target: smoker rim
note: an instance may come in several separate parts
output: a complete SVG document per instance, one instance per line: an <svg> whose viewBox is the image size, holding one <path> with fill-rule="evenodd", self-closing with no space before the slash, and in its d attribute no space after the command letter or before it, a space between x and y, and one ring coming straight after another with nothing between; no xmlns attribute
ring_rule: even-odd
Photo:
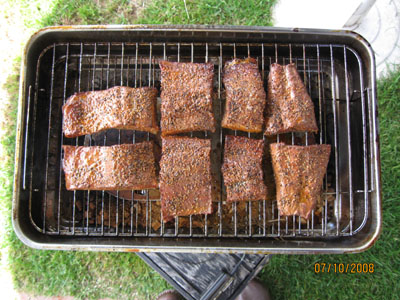
<svg viewBox="0 0 400 300"><path fill-rule="evenodd" d="M12 207L12 222L14 230L19 239L26 245L36 249L118 251L133 252L175 252L210 253L233 253L266 254L275 253L298 254L333 253L355 253L365 251L373 245L379 236L382 229L380 162L379 135L378 112L376 94L376 76L374 52L367 40L357 33L352 31L297 28L286 28L251 26L219 26L197 25L79 25L77 26L56 26L43 28L32 35L25 46L21 66L18 107L15 156L14 164L15 168L14 177ZM155 31L200 31L229 32L234 33L242 32L272 34L299 34L324 36L331 38L346 38L352 40L368 54L370 68L369 73L371 82L372 102L372 122L373 150L375 170L374 174L376 185L376 206L371 214L376 214L375 230L366 239L349 247L334 247L326 245L327 239L323 241L319 247L314 246L319 242L297 241L287 247L257 247L217 246L211 247L203 246L197 242L193 242L194 246L175 246L173 240L166 241L165 245L138 245L134 246L125 242L126 238L120 238L120 244L116 244L111 238L96 238L104 242L100 245L93 244L93 237L89 239L82 238L79 242L70 242L68 238L44 236L40 241L28 237L26 229L21 225L19 195L21 154L23 142L22 129L24 110L24 103L26 87L25 77L27 68L27 59L29 51L34 43L44 35L51 33L65 32L104 31Z"/></svg>

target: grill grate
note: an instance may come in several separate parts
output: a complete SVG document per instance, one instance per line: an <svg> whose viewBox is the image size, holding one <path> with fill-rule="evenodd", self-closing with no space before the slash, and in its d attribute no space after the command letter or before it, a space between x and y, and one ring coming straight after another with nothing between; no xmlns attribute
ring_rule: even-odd
<svg viewBox="0 0 400 300"><path fill-rule="evenodd" d="M29 87L23 171L23 189L29 189L30 194L29 211L31 221L38 231L49 235L201 237L217 237L221 238L240 237L264 238L352 236L364 227L368 218L370 193L374 188L372 162L372 133L367 126L372 118L371 97L371 87L365 87L362 61L357 52L347 46L337 44L180 43L100 43L56 43L42 51L37 64L35 86ZM314 102L320 131L318 135L292 133L277 136L276 140L290 141L294 144L328 143L333 146L327 174L324 180L323 193L320 205L312 214L309 221L296 217L280 217L277 207L276 200L228 204L224 198L224 189L220 172L225 134L245 135L243 133L219 128L215 133L197 132L188 135L211 139L213 147L213 160L219 197L215 202L213 215L200 215L176 218L174 224L163 223L158 192L153 190L123 192L91 191L66 191L64 175L62 169L62 145L108 145L153 140L160 145L159 138L149 134L135 131L114 130L72 139L64 138L62 132L62 105L69 96L77 92L106 89L116 85L123 85L132 87L153 86L160 88L160 71L158 66L159 60L202 62L211 62L215 65L214 87L215 97L214 102L216 119L220 121L225 99L222 78L223 64L229 59L249 56L257 58L265 87L270 63L278 62L282 64L295 63ZM44 179L34 175L36 166L43 163L45 167ZM358 65L358 70L348 70L349 61ZM249 134L248 137L265 138L260 134ZM50 62L51 70L43 68ZM48 76L38 77L46 71ZM44 145L42 136L46 136Z"/></svg>

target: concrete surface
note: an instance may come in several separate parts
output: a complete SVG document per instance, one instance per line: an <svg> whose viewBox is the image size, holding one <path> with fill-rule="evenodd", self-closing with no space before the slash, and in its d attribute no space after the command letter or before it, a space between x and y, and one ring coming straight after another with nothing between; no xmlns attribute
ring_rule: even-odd
<svg viewBox="0 0 400 300"><path fill-rule="evenodd" d="M400 0L377 0L375 4L368 13L361 21L358 25L348 28L359 33L363 36L370 42L375 53L377 72L378 77L387 73L387 70L391 68L394 63L400 64L400 46L399 42L400 30Z"/></svg>
<svg viewBox="0 0 400 300"><path fill-rule="evenodd" d="M275 26L284 27L320 28L329 29L342 29L352 30L360 34L370 42L375 53L377 70L377 76L379 77L386 74L393 64L400 64L400 48L399 44L400 28L400 0L338 0L334 1L328 0L279 0L273 14L274 22ZM350 20L354 20L354 14L358 12L361 5L367 6L367 10L361 12L357 19L357 23L351 26L346 26Z"/></svg>
<svg viewBox="0 0 400 300"><path fill-rule="evenodd" d="M278 0L278 1L273 11L274 26L281 27L317 28L326 29L337 29L343 26L357 8L360 2L360 0L309 0Z"/></svg>

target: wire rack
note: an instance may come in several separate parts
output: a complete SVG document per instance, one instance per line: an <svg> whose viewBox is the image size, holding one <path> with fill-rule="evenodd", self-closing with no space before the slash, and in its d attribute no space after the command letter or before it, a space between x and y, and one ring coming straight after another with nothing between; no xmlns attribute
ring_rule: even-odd
<svg viewBox="0 0 400 300"><path fill-rule="evenodd" d="M32 223L38 231L50 235L88 236L207 237L230 238L235 237L258 238L313 238L354 235L364 227L368 218L370 193L374 188L373 178L371 133L368 126L371 118L371 87L364 85L364 67L358 53L348 46L337 44L283 44L249 43L83 43L56 43L43 50L37 62L35 86L30 86L27 104L25 146L23 160L23 189L29 190L29 214ZM219 196L213 201L213 214L175 218L175 222L163 223L158 190L128 191L66 191L62 165L62 145L109 145L153 140L160 146L159 137L136 131L114 130L72 139L65 138L62 133L62 106L70 95L78 92L100 90L120 85L133 87L148 86L160 87L160 71L158 63L162 60L189 62L209 62L214 64L214 110L217 121L221 119L225 101L225 94L222 82L224 62L235 57L241 58L249 56L256 58L266 88L269 65L275 62L282 64L295 63L314 103L319 130L318 134L291 134L279 135L273 140L268 140L260 134L250 134L218 128L215 133L197 132L187 135L211 139L213 147L212 161L215 175L215 187ZM228 134L243 135L255 138L264 138L266 144L277 141L295 144L324 143L333 145L320 203L307 221L298 216L280 217L272 188L269 200L238 203L227 203L220 168L223 157L224 137ZM265 176L271 179L272 173L266 172ZM42 172L43 176L35 176L36 172Z"/></svg>

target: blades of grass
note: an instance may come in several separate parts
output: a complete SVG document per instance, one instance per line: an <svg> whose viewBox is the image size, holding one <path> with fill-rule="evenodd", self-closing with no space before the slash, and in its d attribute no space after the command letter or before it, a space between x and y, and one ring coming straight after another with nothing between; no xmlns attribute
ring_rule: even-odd
<svg viewBox="0 0 400 300"><path fill-rule="evenodd" d="M276 0L262 1L252 0L244 1L226 0L222 1L216 0L191 1L174 0L166 1L158 0L154 0L144 10L138 20L138 23L149 24L228 24L233 25L268 26L272 25L271 20L271 10Z"/></svg>

